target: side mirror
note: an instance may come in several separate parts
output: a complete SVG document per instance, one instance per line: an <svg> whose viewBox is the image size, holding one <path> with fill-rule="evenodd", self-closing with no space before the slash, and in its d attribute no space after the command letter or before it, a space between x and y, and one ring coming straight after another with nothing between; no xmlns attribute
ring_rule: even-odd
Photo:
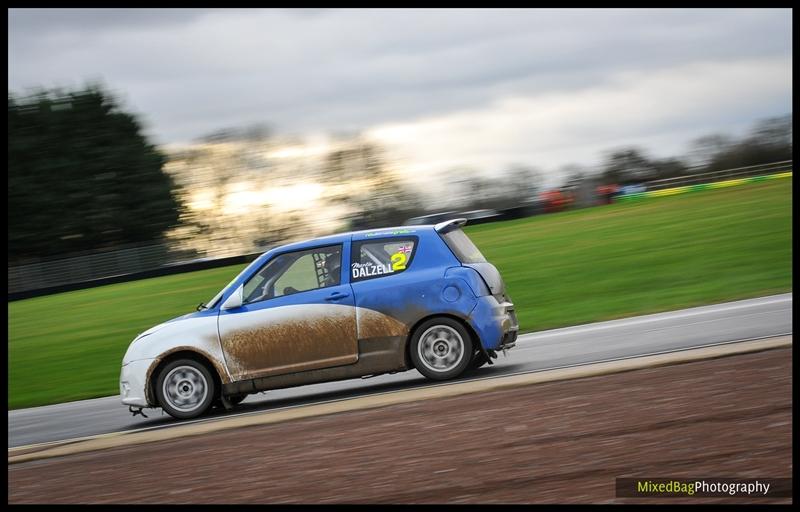
<svg viewBox="0 0 800 512"><path fill-rule="evenodd" d="M227 310L237 308L243 305L243 285L240 285L226 300L221 307L222 310Z"/></svg>

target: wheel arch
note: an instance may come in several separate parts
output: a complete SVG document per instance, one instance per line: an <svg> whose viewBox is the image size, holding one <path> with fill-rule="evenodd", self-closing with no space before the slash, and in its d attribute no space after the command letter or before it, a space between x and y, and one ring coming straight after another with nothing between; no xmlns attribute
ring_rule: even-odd
<svg viewBox="0 0 800 512"><path fill-rule="evenodd" d="M475 330L466 319L455 314L449 313L435 313L426 316L418 320L409 330L404 349L406 367L410 368L414 368L410 353L411 341L420 326L425 322L434 318L448 318L457 322L465 328L469 334L474 345L489 358L489 356L482 344L479 336Z"/></svg>
<svg viewBox="0 0 800 512"><path fill-rule="evenodd" d="M219 367L208 354L194 347L189 347L183 346L172 349L158 357L151 365L146 376L145 397L147 401L155 407L160 406L155 392L157 379L160 372L163 367L173 361L180 359L191 359L203 364L207 368L214 379L217 394L221 394L224 374Z"/></svg>

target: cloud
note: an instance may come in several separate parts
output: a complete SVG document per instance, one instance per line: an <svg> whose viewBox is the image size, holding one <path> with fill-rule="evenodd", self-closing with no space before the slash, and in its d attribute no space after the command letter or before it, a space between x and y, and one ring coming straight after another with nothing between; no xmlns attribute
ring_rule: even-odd
<svg viewBox="0 0 800 512"><path fill-rule="evenodd" d="M532 156L548 162L574 154L575 138L587 141L586 148L649 136L669 146L695 130L722 130L791 107L791 80L774 66L791 68L791 11L787 9L611 10L493 9L9 9L8 88L18 92L34 86L81 85L88 80L100 80L122 95L129 107L140 114L157 143L185 142L224 127L264 122L280 133L368 130L376 126L418 127L446 141L454 161L482 137L502 137L479 154L470 150L474 161L497 161L509 155ZM724 87L711 69L735 75L737 82ZM699 108L687 108L674 98L692 98L702 103ZM631 106L643 111L665 112L668 122L658 115L638 116ZM753 76L768 68L779 84ZM446 134L448 129L460 134L462 144ZM668 116L664 105L681 107ZM672 80L666 88L652 77ZM701 101L705 93L719 98Z"/></svg>
<svg viewBox="0 0 800 512"><path fill-rule="evenodd" d="M403 123L391 123L373 127L368 133L374 139L393 149L401 158L400 166L412 180L416 177L424 181L434 173L462 167L496 170L518 163L537 165L551 170L568 162L590 165L599 161L603 151L621 145L638 145L661 157L682 153L689 139L714 131L741 132L753 118L767 114L780 114L791 110L791 61L785 58L774 58L720 63L693 63L655 72L621 72L609 77L604 83L580 90L503 98L485 107ZM753 109L742 117L748 105Z"/></svg>

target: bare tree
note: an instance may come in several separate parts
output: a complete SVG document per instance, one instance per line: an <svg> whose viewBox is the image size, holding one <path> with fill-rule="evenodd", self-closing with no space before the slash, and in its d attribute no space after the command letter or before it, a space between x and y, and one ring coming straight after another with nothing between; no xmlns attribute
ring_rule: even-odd
<svg viewBox="0 0 800 512"><path fill-rule="evenodd" d="M722 134L713 134L700 137L691 142L688 158L693 166L707 166L714 158L718 154L729 149L734 143L733 139L728 135Z"/></svg>
<svg viewBox="0 0 800 512"><path fill-rule="evenodd" d="M657 170L650 160L646 157L641 149L633 147L614 150L609 153L606 159L604 166L603 178L606 183L611 184L618 184L630 181L644 181L657 178Z"/></svg>

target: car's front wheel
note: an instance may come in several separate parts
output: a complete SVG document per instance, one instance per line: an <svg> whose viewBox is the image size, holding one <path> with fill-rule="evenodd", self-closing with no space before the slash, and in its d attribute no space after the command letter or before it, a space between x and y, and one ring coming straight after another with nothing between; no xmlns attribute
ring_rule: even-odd
<svg viewBox="0 0 800 512"><path fill-rule="evenodd" d="M192 359L179 359L166 364L160 371L157 379L156 392L159 403L165 412L176 418L187 419L199 416L206 412L211 406L216 394L216 387L215 382L208 368L200 362Z"/></svg>
<svg viewBox="0 0 800 512"><path fill-rule="evenodd" d="M473 350L472 338L462 324L450 318L444 317L429 319L417 328L411 340L410 355L416 369L427 378L435 380L445 380L457 377L469 366Z"/></svg>

